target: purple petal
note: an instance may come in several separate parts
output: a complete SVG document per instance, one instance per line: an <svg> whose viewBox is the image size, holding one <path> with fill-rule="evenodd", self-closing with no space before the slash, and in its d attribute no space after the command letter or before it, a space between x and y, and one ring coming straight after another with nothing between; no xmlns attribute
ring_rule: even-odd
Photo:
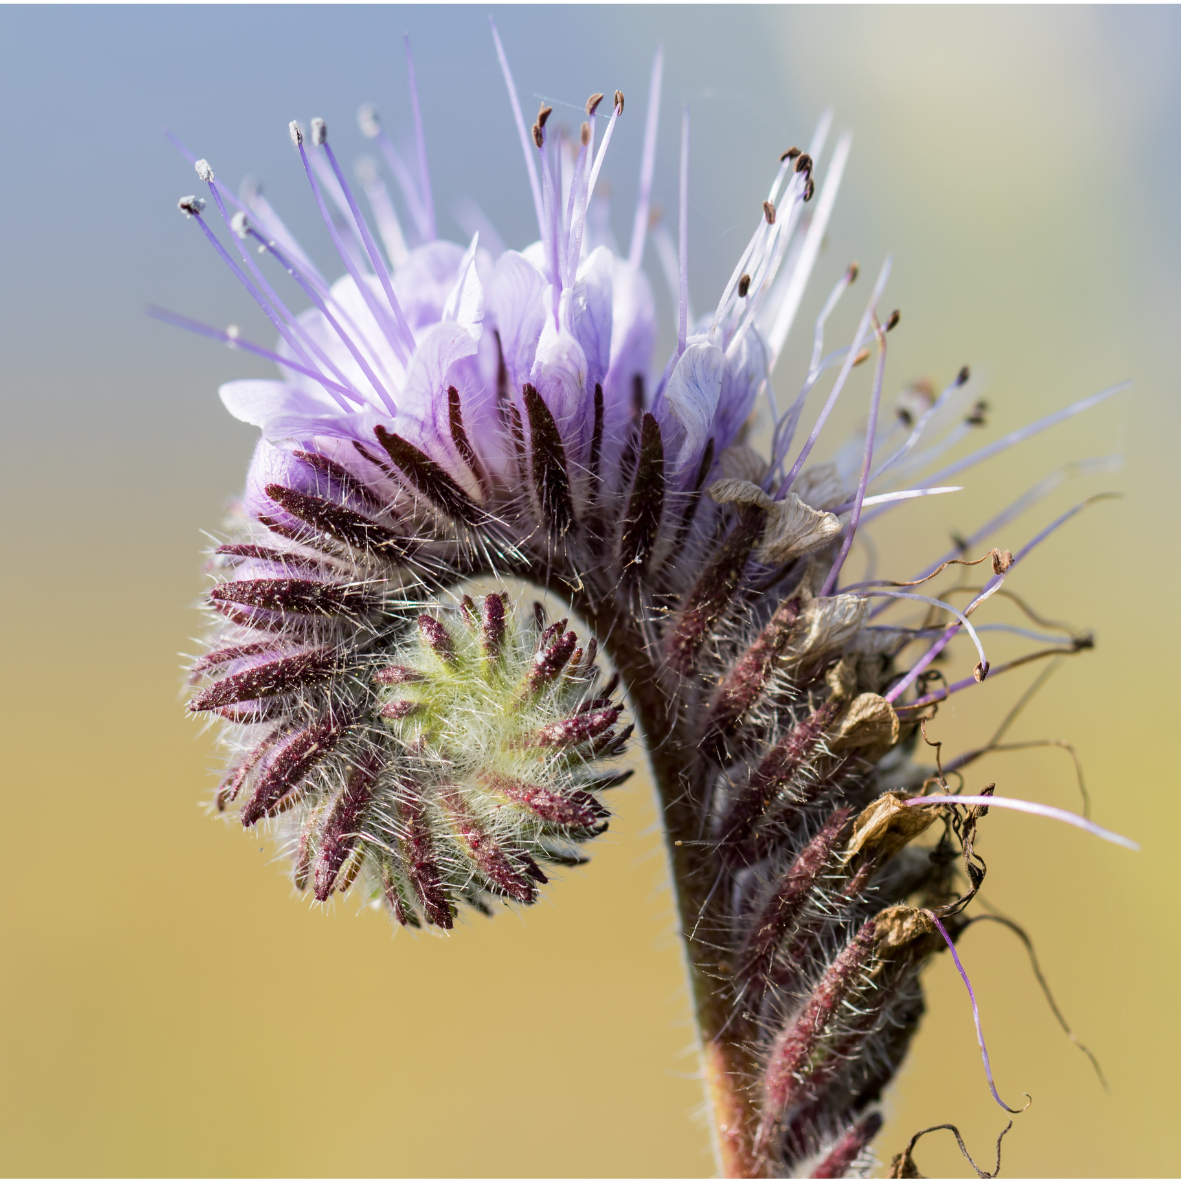
<svg viewBox="0 0 1181 1181"><path fill-rule="evenodd" d="M712 430L722 388L725 360L722 350L700 338L688 345L673 370L661 401L658 415L668 450L674 454L672 468L682 473L692 468L699 459Z"/></svg>
<svg viewBox="0 0 1181 1181"><path fill-rule="evenodd" d="M523 384L529 380L535 358L537 342L547 315L543 297L548 285L541 272L517 251L507 251L497 260L487 294L488 306L498 334L513 397L518 398Z"/></svg>

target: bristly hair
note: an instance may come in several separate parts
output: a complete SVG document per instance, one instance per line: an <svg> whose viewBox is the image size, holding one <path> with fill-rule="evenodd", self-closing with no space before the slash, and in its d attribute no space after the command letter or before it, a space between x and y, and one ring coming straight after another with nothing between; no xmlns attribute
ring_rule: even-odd
<svg viewBox="0 0 1181 1181"><path fill-rule="evenodd" d="M923 1009L918 973L931 955L955 943L984 872L973 842L990 805L1056 812L991 795L951 796L944 773L911 762L920 735L942 700L1022 662L1088 648L1089 636L972 622L1037 544L1078 510L1070 510L1021 549L971 556L1062 481L1050 476L912 580L844 582L853 544L876 518L917 498L959 491L948 482L973 465L1112 395L1108 389L932 472L943 455L987 421L966 365L941 389L919 381L883 402L888 336L901 316L880 311L891 260L882 265L851 341L825 352L825 323L860 271L845 267L815 320L806 382L783 410L770 385L826 233L851 141L841 136L818 183L831 120L826 114L807 148L784 151L767 194L751 194L752 234L714 308L695 319L688 299L688 111L682 119L678 242L649 216L663 61L658 52L649 90L638 209L627 256L615 253L597 180L625 98L591 95L580 134L568 139L545 106L528 127L496 29L492 30L526 164L540 238L520 252L506 250L474 204L468 246L438 240L413 68L416 159L404 160L368 104L358 118L398 184L405 224L372 159L356 173L378 232L371 230L321 119L289 128L294 148L345 274L330 284L256 188L234 197L183 147L210 196L178 203L279 334L273 349L157 309L153 315L277 362L281 380L228 382L220 391L227 409L262 432L226 541L212 553L208 650L194 661L191 712L221 720L229 764L215 801L249 825L274 822L291 847L295 885L322 902L355 888L405 926L451 929L463 910L534 902L551 866L573 866L609 818L603 792L627 779L612 763L638 725L660 793L724 1171L733 1176L861 1171L882 1119L872 1108L899 1066ZM830 463L809 462L820 433L857 366L873 358L866 428ZM653 371L654 301L641 261L653 236L678 310L677 346L660 372ZM992 627L1032 638L1041 648L1003 667L989 663L982 636ZM511 580L538 586L568 602L575 627L496 589ZM969 674L949 684L932 663L961 634L973 642ZM985 563L984 585L926 593L945 569ZM827 374L832 384L806 440L791 454L808 396ZM293 312L262 269L291 278L306 311ZM769 449L751 447L752 424L770 419ZM885 609L916 612L907 623L873 622ZM912 844L943 817L935 844Z"/></svg>

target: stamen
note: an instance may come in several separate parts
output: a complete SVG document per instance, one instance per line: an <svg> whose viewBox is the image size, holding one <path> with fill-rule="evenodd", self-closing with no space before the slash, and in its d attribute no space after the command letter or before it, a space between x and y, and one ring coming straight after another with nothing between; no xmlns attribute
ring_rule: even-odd
<svg viewBox="0 0 1181 1181"><path fill-rule="evenodd" d="M804 239L800 254L783 295L774 324L767 336L769 357L768 372L774 369L784 346L815 264L840 187L851 146L852 136L847 131L838 141L828 168L818 204Z"/></svg>
<svg viewBox="0 0 1181 1181"><path fill-rule="evenodd" d="M231 348L238 348L271 361L281 366L294 370L323 383L328 380L316 371L244 339L235 331L221 330L153 305L148 305L145 312L148 316L168 325L219 341ZM355 392L344 386L336 386L337 392L345 397L356 398Z"/></svg>
<svg viewBox="0 0 1181 1181"><path fill-rule="evenodd" d="M618 118L622 112L622 93L616 91L617 100L612 112L592 169L588 185L586 202L588 207L594 191L602 164Z"/></svg>
<svg viewBox="0 0 1181 1181"><path fill-rule="evenodd" d="M428 241L429 224L423 201L412 173L382 126L376 107L371 103L364 103L358 110L358 124L362 134L368 138L375 139L398 184L418 234L423 241Z"/></svg>
<svg viewBox="0 0 1181 1181"><path fill-rule="evenodd" d="M688 289L687 266L688 234L687 220L688 212L688 168L690 119L689 108L685 107L683 115L681 145L679 191L679 237L680 283L678 310L678 358L686 349L688 317Z"/></svg>
<svg viewBox="0 0 1181 1181"><path fill-rule="evenodd" d="M543 210L542 194L526 128L510 68L494 20L490 15L489 19L498 57L507 88L525 159L540 233L543 239L545 235L545 220ZM593 192L593 178L597 176L597 165L590 186Z"/></svg>
<svg viewBox="0 0 1181 1181"><path fill-rule="evenodd" d="M562 278L559 265L558 222L557 195L547 153L545 149L545 134L540 124L534 124L534 130L538 143L542 166L543 209L545 216L545 223L543 227L543 242L551 271L552 307L555 331L560 332L559 308L562 289Z"/></svg>
<svg viewBox="0 0 1181 1181"><path fill-rule="evenodd" d="M931 910L922 912L930 919L946 942L958 971L965 984L971 1001L978 1042L982 1055L989 1088L995 1101L1005 1110L1011 1114L1017 1114L1026 1109L1014 1109L1005 1104L999 1095L995 1086L981 1027L978 1005L969 979L957 954L953 941L943 925ZM978 797L991 802L994 797ZM1032 1102L1027 1093L1025 1098Z"/></svg>
<svg viewBox="0 0 1181 1181"><path fill-rule="evenodd" d="M866 434L863 463L851 518L840 550L821 591L821 597L827 597L835 588L840 571L850 551L860 518L871 468L887 351L884 332L878 324L875 317L875 330L878 336L879 352L871 398L871 404ZM981 652L981 659L986 671L988 665Z"/></svg>
<svg viewBox="0 0 1181 1181"><path fill-rule="evenodd" d="M294 120L291 125L293 139L299 152L319 210L335 246L360 294L404 366L408 365L415 346L414 340L407 327L405 337L401 330L401 325L390 321L389 316L376 299L347 251L329 214L319 185L314 175L303 142L303 136Z"/></svg>
<svg viewBox="0 0 1181 1181"><path fill-rule="evenodd" d="M372 264L378 277L399 327L413 350L414 337L394 292L388 271L335 156L327 140L326 129L321 119L319 141L336 177Z"/></svg>
<svg viewBox="0 0 1181 1181"><path fill-rule="evenodd" d="M292 335L275 310L250 280L248 276L233 260L200 215L205 203L198 198L185 197L179 206L189 217L194 218L209 242L267 316L283 338L309 369L317 373L316 379L344 411L351 409L347 400L334 388L336 383L331 383L314 369L310 359L296 338Z"/></svg>
<svg viewBox="0 0 1181 1181"><path fill-rule="evenodd" d="M899 590L864 590L856 593L866 597L877 596L914 600L938 607L956 616L962 626L967 630L977 649L981 661L977 668L976 682L983 681L986 677L990 666L977 633L967 618L967 612L962 614L952 606L944 601L936 598ZM821 595L831 593L830 589ZM894 700L888 696L886 700ZM973 610L971 606L967 610Z"/></svg>
<svg viewBox="0 0 1181 1181"><path fill-rule="evenodd" d="M937 483L1030 438L1055 425L1087 410L1113 396L1131 388L1132 382L1126 381L1083 399L1011 433L945 468L928 478L927 483Z"/></svg>
<svg viewBox="0 0 1181 1181"><path fill-rule="evenodd" d="M419 171L420 188L425 217L426 237L428 241L434 241L437 236L423 122L422 118L414 64L411 51L409 35L404 33L404 44L406 56L410 91L415 128Z"/></svg>
<svg viewBox="0 0 1181 1181"><path fill-rule="evenodd" d="M663 47L658 45L654 58L651 73L642 156L639 193L634 220L628 259L629 264L634 270L641 266L648 227L652 184L654 171L663 67Z"/></svg>
<svg viewBox="0 0 1181 1181"><path fill-rule="evenodd" d="M930 664L957 633L960 625L956 623L951 625L928 651L886 695L886 700L892 703L905 691ZM1092 497L1067 511L1039 533L1013 557L1009 565L1009 570L1026 556L1034 547L1081 511L1100 500L1118 498L1116 494L1104 493ZM969 614L996 591L1004 581L1005 574L996 574L987 582L983 591L966 609L964 615Z"/></svg>
<svg viewBox="0 0 1181 1181"><path fill-rule="evenodd" d="M866 497L862 502L863 508L885 503L962 491L964 486L948 486L944 487L915 489L892 492ZM854 506L855 501L851 500L827 510L838 516L848 511Z"/></svg>
<svg viewBox="0 0 1181 1181"><path fill-rule="evenodd" d="M358 391L354 390L349 379L314 340L296 315L292 313L262 273L251 254L243 245L243 240L251 231L247 215L239 210L232 219L228 217L219 187L210 179L209 187L223 221L231 232L240 256L250 270L262 291L287 322L291 330L315 356L317 361L332 373L338 382L350 391L348 397L362 406L366 401ZM385 396L380 383L366 369L366 375L374 384L374 388ZM312 360L303 354L310 366Z"/></svg>
<svg viewBox="0 0 1181 1181"><path fill-rule="evenodd" d="M776 494L775 499L782 499L790 488L811 451L845 384L876 312L876 306L888 278L892 264L892 256L888 256L884 263L851 346L829 396L815 425L798 457Z"/></svg>
<svg viewBox="0 0 1181 1181"><path fill-rule="evenodd" d="M278 261L313 302L353 357L391 414L396 414L396 403L384 385L361 353L352 336L342 327L319 294L298 271L291 260L287 259L274 243L265 241L247 221L244 227L245 233L259 241L260 245ZM333 369L343 378L333 364ZM309 338L309 342L319 350Z"/></svg>
<svg viewBox="0 0 1181 1181"><path fill-rule="evenodd" d="M390 265L396 269L405 263L409 253L403 232L387 188L380 178L375 162L370 156L360 157L354 168L354 173L366 195L378 226Z"/></svg>

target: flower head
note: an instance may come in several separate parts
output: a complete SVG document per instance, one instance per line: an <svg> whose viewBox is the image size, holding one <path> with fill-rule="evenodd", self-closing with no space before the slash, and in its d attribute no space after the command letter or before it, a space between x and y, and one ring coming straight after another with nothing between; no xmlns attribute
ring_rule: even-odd
<svg viewBox="0 0 1181 1181"><path fill-rule="evenodd" d="M402 189L407 231L371 160L357 172L378 232L375 237L320 119L289 126L292 142L345 274L330 284L258 192L224 193L207 161L193 161L210 197L179 203L269 318L280 338L273 350L161 312L164 317L276 361L280 380L229 382L220 392L228 410L262 430L229 540L214 552L210 650L195 663L191 711L222 718L232 761L217 806L238 802L244 825L275 817L290 838L296 884L322 901L358 882L402 924L451 927L462 903L534 902L547 864L578 864L577 846L607 826L602 791L624 777L603 764L625 744L619 681L645 738L660 792L714 1080L734 1110L720 1126L727 1168L776 1172L816 1156L820 1176L850 1167L879 1126L865 1111L901 1061L922 1007L918 970L950 938L983 873L971 843L984 806L954 821L971 890L957 898L950 835L929 852L911 845L936 819L913 798L928 776L909 757L937 701L995 675L972 617L1057 522L1022 549L967 556L1054 485L1045 481L912 580L840 583L854 542L873 518L919 497L959 491L948 479L1115 391L1105 391L931 473L940 456L986 422L966 365L941 390L919 382L882 410L887 337L901 317L879 312L891 260L880 269L851 342L825 352L825 323L860 271L855 263L840 272L815 322L806 382L784 409L770 382L818 256L851 144L841 136L818 185L827 116L807 149L783 152L766 195L751 199L753 232L714 308L694 320L688 302L688 111L681 124L679 247L655 229L678 309L677 347L654 369L655 304L643 269L662 64L654 65L634 232L626 258L614 251L596 184L625 96L592 95L577 138L558 136L545 106L527 128L500 41L496 39L530 181L540 238L520 251L490 249L494 235L474 233L466 246L437 239L416 93L417 168L406 164L367 105L359 118ZM828 463L811 462L814 445L854 369L875 355L865 430ZM549 623L498 590L475 599L471 581L519 579L563 596L591 634ZM985 588L958 605L918 589L950 566L991 561ZM960 634L973 640L972 674L936 690L931 662ZM808 395L832 377L811 432L789 460ZM926 618L903 625L873 622L884 609L919 602ZM291 279L307 309L294 313L266 275ZM1090 641L1068 633L1034 656L1081 650ZM617 675L600 686L595 647L600 644ZM749 445L755 420L770 421L769 447Z"/></svg>

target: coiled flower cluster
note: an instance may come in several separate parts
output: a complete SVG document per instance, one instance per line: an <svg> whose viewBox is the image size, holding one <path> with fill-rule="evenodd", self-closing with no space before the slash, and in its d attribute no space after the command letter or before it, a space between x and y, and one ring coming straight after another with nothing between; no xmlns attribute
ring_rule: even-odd
<svg viewBox="0 0 1181 1181"><path fill-rule="evenodd" d="M551 865L579 864L578 846L607 827L602 792L627 777L609 765L628 740L619 686L644 737L663 808L723 1166L733 1176L857 1170L881 1120L872 1107L901 1062L923 1007L918 972L932 953L953 943L983 871L971 847L985 804L952 810L934 847L912 844L941 814L920 797L943 778L910 761L922 725L939 699L983 681L991 669L970 617L1032 548L966 556L1050 488L1045 482L912 581L839 584L854 539L873 517L916 497L957 491L943 481L998 449L994 444L929 475L934 459L985 422L966 367L939 393L921 384L902 391L894 414L880 414L890 317L877 314L890 263L881 271L852 342L825 354L824 323L859 271L842 271L815 325L807 382L787 410L777 407L770 382L823 239L850 142L839 140L819 191L813 177L829 129L825 121L807 152L787 150L717 309L694 321L687 299L687 112L682 129L681 239L676 277L680 338L661 374L650 369L655 330L652 293L642 269L661 74L656 58L635 231L626 257L616 250L595 181L625 99L616 91L609 119L594 94L578 136L553 140L547 107L527 132L499 39L542 236L519 254L474 235L466 248L436 239L420 131L418 180L367 106L360 118L399 180L411 225L405 230L371 161L358 170L381 240L380 248L319 121L290 128L295 148L346 274L330 285L258 191L223 192L208 162L193 159L230 247L210 227L212 210L195 196L179 203L276 327L276 350L162 312L168 319L278 362L281 380L232 382L220 391L230 412L262 429L230 538L213 554L209 651L196 662L192 712L221 718L231 761L217 807L238 803L245 826L276 817L291 839L295 883L321 901L357 882L401 924L451 928L463 904L533 903ZM867 427L832 463L808 463L815 441L853 370L876 352ZM991 578L962 609L913 590L949 565L991 561ZM498 591L475 597L475 581L537 585L567 601L589 638ZM935 689L931 661L964 632L979 650L971 675ZM806 398L826 372L836 376L810 435L787 463ZM311 307L292 313L256 261L261 254L292 280ZM904 625L873 622L898 602L921 602L925 619ZM770 413L770 447L749 445L761 398ZM1007 446L1106 396L1106 392L1001 441ZM1087 639L1067 634L1045 651L1078 651ZM971 891L957 895L956 862L961 856ZM599 644L615 674L600 684ZM928 646L908 667L901 657L913 643Z"/></svg>

